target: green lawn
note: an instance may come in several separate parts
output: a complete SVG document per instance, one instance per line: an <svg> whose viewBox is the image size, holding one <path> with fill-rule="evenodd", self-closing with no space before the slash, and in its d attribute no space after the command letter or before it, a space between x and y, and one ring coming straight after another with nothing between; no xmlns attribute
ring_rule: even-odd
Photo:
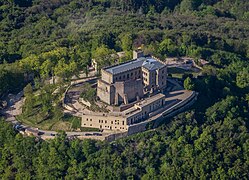
<svg viewBox="0 0 249 180"><path fill-rule="evenodd" d="M76 117L69 114L65 114L62 118L61 120L50 118L41 122L42 123L36 123L35 118L38 118L39 114L38 114L28 117L21 115L20 115L16 117L18 121L22 122L24 124L32 127L36 127L40 129L47 130L60 131L58 130L69 131L74 131L77 129L78 129L83 132L99 131L99 129L97 128L89 128L81 127L81 119L80 117Z"/></svg>
<svg viewBox="0 0 249 180"><path fill-rule="evenodd" d="M168 74L172 74L172 77L176 78L180 78L181 79L184 74L193 74L191 75L196 76L200 73L198 72L196 72L192 70L185 70L181 68L173 67L171 67L167 69L168 73Z"/></svg>

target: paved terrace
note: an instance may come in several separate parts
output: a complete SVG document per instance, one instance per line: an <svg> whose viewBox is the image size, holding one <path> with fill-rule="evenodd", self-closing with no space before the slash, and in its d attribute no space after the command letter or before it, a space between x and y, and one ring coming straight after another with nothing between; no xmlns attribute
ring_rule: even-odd
<svg viewBox="0 0 249 180"><path fill-rule="evenodd" d="M172 109L179 107L189 100L190 99L196 95L196 92L192 91L184 90L180 90L178 91L168 92L170 93L166 94L165 102L166 100L166 105L162 108L158 109L157 111L153 112L150 114L150 118L146 120L139 123L137 123L129 126L135 126L143 124L147 124L147 123L156 119L162 116L166 113Z"/></svg>

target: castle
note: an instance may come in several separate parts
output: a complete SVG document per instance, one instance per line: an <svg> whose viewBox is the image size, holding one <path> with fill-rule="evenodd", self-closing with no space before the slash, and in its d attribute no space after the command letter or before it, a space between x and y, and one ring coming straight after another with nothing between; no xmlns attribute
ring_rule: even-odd
<svg viewBox="0 0 249 180"><path fill-rule="evenodd" d="M167 68L165 64L158 59L150 56L144 56L142 50L137 50L133 52L133 60L101 69L101 79L98 80L97 85L97 95L100 100L109 106L116 107L120 107L124 106L125 108L105 113L101 112L93 112L85 114L82 114L82 127L90 127L108 130L128 131L130 126L136 124L156 115L164 110L165 106L165 95L162 93L166 87L167 77Z"/></svg>
<svg viewBox="0 0 249 180"><path fill-rule="evenodd" d="M166 85L167 70L166 65L159 60L155 58L148 56L144 56L142 50L137 50L133 52L133 60L116 65L108 67L101 69L101 79L98 80L97 91L97 95L101 100L109 105L113 105L128 104L134 101L137 101L144 97L145 94L152 93L165 89Z"/></svg>

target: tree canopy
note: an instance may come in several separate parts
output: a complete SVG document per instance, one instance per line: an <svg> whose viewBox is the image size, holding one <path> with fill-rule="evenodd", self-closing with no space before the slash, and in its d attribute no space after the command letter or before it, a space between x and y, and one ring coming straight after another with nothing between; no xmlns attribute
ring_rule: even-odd
<svg viewBox="0 0 249 180"><path fill-rule="evenodd" d="M60 105L61 93L54 95L55 85L45 85L45 80L57 76L66 81L81 71L86 71L91 59L95 59L99 64L99 68L116 63L115 52L123 51L130 56L132 49L139 47L163 60L167 57L191 56L200 65L199 58L207 60L209 65L203 67L202 74L196 78L180 78L186 89L194 90L199 93L197 102L186 112L181 114L174 118L166 119L157 129L130 136L110 143L90 140L68 140L62 131L54 140L46 141L37 140L33 137L25 137L14 131L12 126L1 118L0 123L0 179L248 179L249 161L248 151L249 147L248 127L249 91L248 63L249 53L249 0L128 0L0 0L0 101L10 93L17 93L24 88L25 102L23 109L24 120L28 119L37 125L52 119L60 120L64 118ZM91 90L84 93L82 97L92 97L96 92ZM79 126L79 119L73 119L73 126Z"/></svg>

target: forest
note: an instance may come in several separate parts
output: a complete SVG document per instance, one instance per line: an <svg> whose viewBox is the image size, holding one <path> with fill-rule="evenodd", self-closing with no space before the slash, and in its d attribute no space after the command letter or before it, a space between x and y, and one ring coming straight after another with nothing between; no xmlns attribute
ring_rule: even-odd
<svg viewBox="0 0 249 180"><path fill-rule="evenodd" d="M249 173L249 68L249 1L243 0L128 0L0 0L0 101L9 93L17 93L25 87L27 96L30 96L30 105L35 104L29 82L26 77L32 73L35 78L33 83L44 97L40 103L42 108L42 113L56 115L60 118L59 103L52 107L51 97L51 87L44 85L45 80L57 75L64 83L81 71L87 72L87 66L94 57L101 67L114 63L110 54L121 51L125 51L129 60L133 49L140 47L147 53L163 59L170 57L188 56L196 59L196 64L201 57L208 61L209 65L204 67L201 77L184 76L179 80L184 81L185 88L199 92L198 100L189 110L171 119L166 119L164 123L157 128L112 142L103 142L91 140L75 140L69 141L62 130L56 139L49 141L38 141L32 137L25 137L14 131L12 125L4 121L4 117L0 117L0 179L142 179L146 180L155 179L249 179ZM27 104L26 111L32 112Z"/></svg>

